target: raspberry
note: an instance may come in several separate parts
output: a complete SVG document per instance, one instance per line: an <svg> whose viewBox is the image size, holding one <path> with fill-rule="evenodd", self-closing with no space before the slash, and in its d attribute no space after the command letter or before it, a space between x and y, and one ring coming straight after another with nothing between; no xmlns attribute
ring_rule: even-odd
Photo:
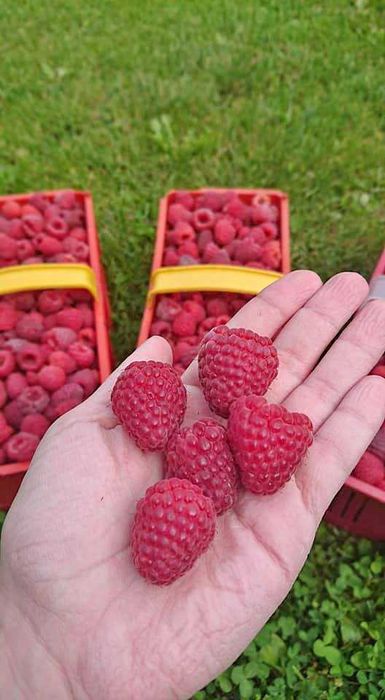
<svg viewBox="0 0 385 700"><path fill-rule="evenodd" d="M49 396L42 386L35 385L37 386L28 386L20 393L16 400L18 407L23 415L38 413L43 413L49 402Z"/></svg>
<svg viewBox="0 0 385 700"><path fill-rule="evenodd" d="M76 207L76 196L74 192L70 190L65 190L56 194L54 199L54 203L59 207L63 209L72 209Z"/></svg>
<svg viewBox="0 0 385 700"><path fill-rule="evenodd" d="M7 302L0 302L0 331L8 331L15 328L19 314L11 304Z"/></svg>
<svg viewBox="0 0 385 700"><path fill-rule="evenodd" d="M224 198L222 193L218 191L213 190L209 190L204 192L197 198L196 205L196 209L202 208L206 208L216 212L221 210L224 203Z"/></svg>
<svg viewBox="0 0 385 700"><path fill-rule="evenodd" d="M65 384L66 380L66 374L63 368L57 366L51 365L47 365L42 367L38 374L38 381L40 385L45 389L49 391L54 391L58 389Z"/></svg>
<svg viewBox="0 0 385 700"><path fill-rule="evenodd" d="M35 303L35 298L33 292L21 292L14 295L14 304L16 309L22 311L30 311L34 307Z"/></svg>
<svg viewBox="0 0 385 700"><path fill-rule="evenodd" d="M205 208L201 208L194 211L193 216L193 224L196 231L203 231L204 229L208 229L212 227L215 221L215 214L209 209Z"/></svg>
<svg viewBox="0 0 385 700"><path fill-rule="evenodd" d="M239 328L229 328L225 326L219 326L210 331L202 342L199 357L199 376L204 395L211 409L216 413L224 417L228 416L231 403L237 398L251 394L263 395L277 375L278 371L278 361L277 352L270 339L259 335L250 330Z"/></svg>
<svg viewBox="0 0 385 700"><path fill-rule="evenodd" d="M272 222L268 221L268 222L263 223L260 228L265 235L266 239L269 240L276 239L278 236L278 228L276 224Z"/></svg>
<svg viewBox="0 0 385 700"><path fill-rule="evenodd" d="M151 336L155 335L164 337L170 340L171 336L171 324L166 321L156 321L151 324L150 332Z"/></svg>
<svg viewBox="0 0 385 700"><path fill-rule="evenodd" d="M50 330L56 326L57 326L56 315L57 314L50 314L43 317L43 326L45 330Z"/></svg>
<svg viewBox="0 0 385 700"><path fill-rule="evenodd" d="M181 305L177 302L170 298L166 296L159 300L156 307L155 315L157 319L170 322L174 320L181 310Z"/></svg>
<svg viewBox="0 0 385 700"><path fill-rule="evenodd" d="M176 343L173 356L174 358L174 362L178 363L191 349L191 347L190 343L184 340L181 340Z"/></svg>
<svg viewBox="0 0 385 700"><path fill-rule="evenodd" d="M21 217L23 217L31 215L39 215L40 213L38 209L30 204L25 204L21 206Z"/></svg>
<svg viewBox="0 0 385 700"><path fill-rule="evenodd" d="M44 358L41 351L40 347L38 345L31 343L26 343L22 348L17 354L17 362L20 368L25 371L38 371L44 362Z"/></svg>
<svg viewBox="0 0 385 700"><path fill-rule="evenodd" d="M12 238L3 233L0 233L0 258L7 260L14 259L17 254L17 242Z"/></svg>
<svg viewBox="0 0 385 700"><path fill-rule="evenodd" d="M275 493L290 479L313 441L312 424L309 418L303 414L289 412L284 406L268 404L262 396L251 395L243 396L232 403L228 424L228 439L237 465L240 471L241 481L244 487L256 494L266 495Z"/></svg>
<svg viewBox="0 0 385 700"><path fill-rule="evenodd" d="M198 331L198 335L200 338L204 336L207 332L211 330L217 325L216 322L216 317L214 317L208 316L204 321L199 324Z"/></svg>
<svg viewBox="0 0 385 700"><path fill-rule="evenodd" d="M94 325L94 314L92 309L89 304L83 302L83 303L78 304L77 308L81 311L82 315L83 322L83 326L88 327L93 327Z"/></svg>
<svg viewBox="0 0 385 700"><path fill-rule="evenodd" d="M61 350L56 350L50 354L48 360L50 365L61 367L67 373L65 374L70 374L76 370L76 362L68 353Z"/></svg>
<svg viewBox="0 0 385 700"><path fill-rule="evenodd" d="M68 346L68 353L75 361L80 368L85 368L89 367L93 364L95 357L95 353L93 349L88 345L79 341L76 341Z"/></svg>
<svg viewBox="0 0 385 700"><path fill-rule="evenodd" d="M250 262L251 261L255 261L261 258L263 251L262 247L253 241L253 237L249 236L241 240L236 242L235 247L234 254L237 259L242 263Z"/></svg>
<svg viewBox="0 0 385 700"><path fill-rule="evenodd" d="M9 235L10 230L11 226L11 221L1 216L0 217L0 232Z"/></svg>
<svg viewBox="0 0 385 700"><path fill-rule="evenodd" d="M220 248L213 242L209 242L206 246L203 252L202 257L202 262L205 263L211 263L213 258L219 253L220 253Z"/></svg>
<svg viewBox="0 0 385 700"><path fill-rule="evenodd" d="M179 265L181 266L196 265L199 261L191 256L185 254L180 257L179 261Z"/></svg>
<svg viewBox="0 0 385 700"><path fill-rule="evenodd" d="M78 309L73 307L68 307L59 311L56 315L57 321L57 325L70 328L76 332L80 330L83 324L83 316L82 312Z"/></svg>
<svg viewBox="0 0 385 700"><path fill-rule="evenodd" d="M79 341L81 341L91 346L91 347L95 347L96 345L96 334L94 329L92 328L82 328L79 333L78 336Z"/></svg>
<svg viewBox="0 0 385 700"><path fill-rule="evenodd" d="M76 262L76 260L75 256L69 253L58 253L58 254L48 259L49 262L58 263L63 263L67 264Z"/></svg>
<svg viewBox="0 0 385 700"><path fill-rule="evenodd" d="M81 227L75 227L70 231L69 235L73 238L79 241L86 242L87 240L87 233L85 229Z"/></svg>
<svg viewBox="0 0 385 700"><path fill-rule="evenodd" d="M0 444L4 443L12 434L14 432L12 427L7 423L5 418L3 414L1 412L0 414Z"/></svg>
<svg viewBox="0 0 385 700"><path fill-rule="evenodd" d="M13 338L6 340L6 342L4 348L10 350L14 353L18 353L22 348L24 348L27 343L28 342L24 340L19 338Z"/></svg>
<svg viewBox="0 0 385 700"><path fill-rule="evenodd" d="M215 535L216 519L213 502L203 494L199 487L183 479L173 478L161 481L147 489L145 496L137 504L130 540L134 565L141 576L151 583L159 585L168 585L189 571L197 560L208 548Z"/></svg>
<svg viewBox="0 0 385 700"><path fill-rule="evenodd" d="M180 359L180 364L182 365L183 369L187 369L192 362L194 361L197 356L199 347L198 348L198 344L196 344L196 345L189 348L187 352L186 351Z"/></svg>
<svg viewBox="0 0 385 700"><path fill-rule="evenodd" d="M220 245L226 245L230 243L234 240L236 234L236 230L229 220L225 218L219 218L215 224L214 229L214 238L216 243Z"/></svg>
<svg viewBox="0 0 385 700"><path fill-rule="evenodd" d="M21 239L16 242L16 253L18 260L22 261L26 261L34 255L35 249L32 243L26 239Z"/></svg>
<svg viewBox="0 0 385 700"><path fill-rule="evenodd" d="M63 212L63 216L67 224L68 229L72 229L76 227L84 227L85 223L85 217L84 213L81 208L77 207L71 210L67 210Z"/></svg>
<svg viewBox="0 0 385 700"><path fill-rule="evenodd" d="M180 245L185 242L195 242L195 233L193 228L188 222L184 221L179 221L175 226L172 232L169 233L170 242L175 245Z"/></svg>
<svg viewBox="0 0 385 700"><path fill-rule="evenodd" d="M41 313L45 314L49 314L56 313L63 308L65 297L64 293L59 290L48 290L40 293L38 300L38 307Z"/></svg>
<svg viewBox="0 0 385 700"><path fill-rule="evenodd" d="M25 235L29 238L34 238L35 235L40 233L43 229L44 225L44 220L40 213L34 215L30 214L23 217L22 222L22 230Z"/></svg>
<svg viewBox="0 0 385 700"><path fill-rule="evenodd" d="M198 237L198 249L200 254L202 254L208 244L213 242L213 236L212 232L208 229L203 229L205 230L201 231Z"/></svg>
<svg viewBox="0 0 385 700"><path fill-rule="evenodd" d="M48 201L43 195L39 194L35 194L31 196L30 200L30 204L34 207L39 211L43 213L49 205Z"/></svg>
<svg viewBox="0 0 385 700"><path fill-rule="evenodd" d="M22 422L23 416L17 404L17 400L13 400L7 404L4 408L4 415L6 420L15 430L19 430Z"/></svg>
<svg viewBox="0 0 385 700"><path fill-rule="evenodd" d="M172 324L172 330L175 335L183 337L184 336L194 335L196 328L197 324L197 320L195 316L190 312L190 313L184 310L182 310L175 318Z"/></svg>
<svg viewBox="0 0 385 700"><path fill-rule="evenodd" d="M14 370L15 364L15 359L13 353L8 349L0 349L0 378L6 377Z"/></svg>
<svg viewBox="0 0 385 700"><path fill-rule="evenodd" d="M181 424L186 408L187 395L186 390L174 369L170 366L161 362L149 361L133 362L121 373L112 391L112 409L130 436L142 450L160 450L164 449L173 431Z"/></svg>
<svg viewBox="0 0 385 700"><path fill-rule="evenodd" d="M29 370L25 372L25 376L27 383L29 386L33 386L38 384L38 373L34 371Z"/></svg>
<svg viewBox="0 0 385 700"><path fill-rule="evenodd" d="M191 212L182 205L180 204L170 204L167 215L167 220L170 225L174 226L180 221L185 221L189 222L191 219Z"/></svg>
<svg viewBox="0 0 385 700"><path fill-rule="evenodd" d="M74 239L72 240L75 240L75 245L72 248L71 252L74 257L78 260L82 262L87 261L89 257L89 247L86 243L81 241L77 241Z"/></svg>
<svg viewBox="0 0 385 700"><path fill-rule="evenodd" d="M45 332L43 336L43 340L54 350L59 349L63 350L68 348L72 344L76 342L77 337L75 332L71 329L57 326Z"/></svg>
<svg viewBox="0 0 385 700"><path fill-rule="evenodd" d="M45 416L36 412L35 414L30 414L24 417L21 423L21 431L35 435L40 438L42 437L47 430L49 426L49 422Z"/></svg>
<svg viewBox="0 0 385 700"><path fill-rule="evenodd" d="M39 443L39 439L37 435L25 432L21 432L10 437L5 446L6 455L11 462L20 462L29 461L32 457Z"/></svg>
<svg viewBox="0 0 385 700"><path fill-rule="evenodd" d="M275 270L279 270L281 263L281 252L280 245L279 241L271 240L266 243L263 249L262 256L262 262L267 266L265 267Z"/></svg>
<svg viewBox="0 0 385 700"><path fill-rule="evenodd" d="M1 211L1 214L7 219L12 219L19 218L21 214L21 205L14 201L8 201L3 204Z"/></svg>
<svg viewBox="0 0 385 700"><path fill-rule="evenodd" d="M179 255L187 255L193 257L196 259L200 258L199 257L199 252L197 244L192 241L188 241L184 243L183 243L178 247L178 251Z"/></svg>
<svg viewBox="0 0 385 700"><path fill-rule="evenodd" d="M67 235L68 231L68 226L66 222L63 217L59 215L60 216L54 216L48 220L48 222L46 225L46 231L48 235L60 240L64 239Z"/></svg>
<svg viewBox="0 0 385 700"><path fill-rule="evenodd" d="M6 402L8 397L7 394L6 387L3 381L1 379L0 382L0 408L3 407Z"/></svg>
<svg viewBox="0 0 385 700"><path fill-rule="evenodd" d="M84 391L83 387L79 384L74 382L69 382L58 389L52 394L51 399L52 404L55 408L59 406L66 402L72 402L71 408L75 407L76 405L80 404L83 399L84 395Z"/></svg>
<svg viewBox="0 0 385 700"><path fill-rule="evenodd" d="M13 219L13 220L9 222L9 224L8 235L12 238L16 240L21 240L24 236L23 225L23 221L20 219Z"/></svg>
<svg viewBox="0 0 385 700"><path fill-rule="evenodd" d="M368 451L366 451L360 460L352 473L352 476L365 482L375 486L385 478L385 471L383 462L378 456Z"/></svg>
<svg viewBox="0 0 385 700"><path fill-rule="evenodd" d="M179 256L174 247L166 247L165 250L163 258L163 265L166 266L174 266L178 265L179 261Z"/></svg>
<svg viewBox="0 0 385 700"><path fill-rule="evenodd" d="M267 236L263 230L263 226L265 226L265 223L261 226L253 227L249 229L249 235L252 240L256 243L262 246L267 242ZM266 224L266 225L270 225L271 224Z"/></svg>
<svg viewBox="0 0 385 700"><path fill-rule="evenodd" d="M215 297L208 300L206 304L207 314L209 316L214 316L216 317L224 314L228 314L228 305L225 299L219 297Z"/></svg>
<svg viewBox="0 0 385 700"><path fill-rule="evenodd" d="M187 479L201 488L204 494L212 499L217 515L221 514L233 506L237 495L237 474L234 462L227 440L226 431L217 421L210 419L203 419L197 421L188 427L182 428L174 433L168 444L166 453L167 477L177 477L183 479Z"/></svg>
<svg viewBox="0 0 385 700"><path fill-rule="evenodd" d="M27 381L24 375L19 372L13 372L6 378L6 387L7 393L10 399L15 399L25 389L27 385Z"/></svg>
<svg viewBox="0 0 385 700"><path fill-rule="evenodd" d="M251 219L254 224L258 224L266 222L273 222L273 223L277 221L277 210L273 207L268 204L257 204L251 208Z"/></svg>
<svg viewBox="0 0 385 700"><path fill-rule="evenodd" d="M26 340L31 341L39 341L41 337L44 330L43 324L36 319L32 318L26 314L17 322L16 327L16 331L19 337Z"/></svg>
<svg viewBox="0 0 385 700"><path fill-rule="evenodd" d="M186 210L192 210L194 206L194 199L192 195L187 191L181 190L175 192L174 197L174 203L182 205Z"/></svg>
<svg viewBox="0 0 385 700"><path fill-rule="evenodd" d="M38 234L35 239L35 243L37 251L48 257L54 256L62 252L63 246L61 242L55 238L51 236L44 234Z"/></svg>
<svg viewBox="0 0 385 700"><path fill-rule="evenodd" d="M88 398L95 390L99 384L99 375L97 370L85 368L80 370L76 372L70 377L70 381L80 385L84 391L84 398Z"/></svg>
<svg viewBox="0 0 385 700"><path fill-rule="evenodd" d="M227 251L223 249L217 252L212 258L210 262L212 263L210 264L217 264L226 265L230 264L230 257Z"/></svg>
<svg viewBox="0 0 385 700"><path fill-rule="evenodd" d="M246 224L249 220L250 212L250 208L245 204L235 195L224 207L224 212L229 215L240 220Z"/></svg>
<svg viewBox="0 0 385 700"><path fill-rule="evenodd" d="M194 317L198 324L206 318L206 313L203 305L195 301L191 300L186 300L188 301L183 302L183 310Z"/></svg>

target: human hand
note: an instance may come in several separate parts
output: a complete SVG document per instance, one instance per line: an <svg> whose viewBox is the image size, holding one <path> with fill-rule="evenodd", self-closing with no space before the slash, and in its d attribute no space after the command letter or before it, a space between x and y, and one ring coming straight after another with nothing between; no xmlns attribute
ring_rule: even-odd
<svg viewBox="0 0 385 700"><path fill-rule="evenodd" d="M218 519L218 532L209 550L184 577L168 587L151 586L140 577L132 565L129 547L129 531L137 500L143 496L147 487L162 477L162 460L159 454L140 452L118 424L110 406L110 391L121 368L88 400L55 423L42 442L6 520L3 532L0 594L3 605L3 659L14 698L58 700L74 697L78 700L163 700L187 698L226 668L238 656L286 596L305 561L322 515L385 418L385 382L381 377L366 376L385 350L385 303L374 300L361 309L319 362L321 355L367 296L367 283L354 273L341 273L324 285L314 273L303 271L290 274L265 290L237 314L230 325L246 327L275 338L280 362L279 372L266 397L310 416L315 430L315 440L305 461L288 484L273 496L259 497L243 491L235 508ZM183 377L188 386L188 421L210 414L197 382L196 364L192 365ZM138 349L124 364L142 358L171 362L171 349L163 339L153 338Z"/></svg>

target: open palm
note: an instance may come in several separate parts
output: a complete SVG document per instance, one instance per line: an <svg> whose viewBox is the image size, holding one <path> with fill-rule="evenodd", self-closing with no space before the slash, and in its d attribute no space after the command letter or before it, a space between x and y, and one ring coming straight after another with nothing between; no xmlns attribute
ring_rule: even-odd
<svg viewBox="0 0 385 700"><path fill-rule="evenodd" d="M291 481L275 495L263 498L242 491L235 509L218 519L218 531L211 548L184 577L165 589L147 584L131 565L128 533L137 502L148 486L163 476L161 455L141 453L118 425L110 406L110 391L119 369L90 399L58 421L42 442L10 512L4 528L1 573L6 639L21 697L58 700L65 698L104 700L187 698L221 672L236 658L285 597L305 561L321 516L385 418L385 382L380 377L365 377L385 349L385 304L374 300L362 308L320 361L321 355L367 296L367 282L351 272L338 275L324 285L314 273L301 271L289 275L261 293L237 314L230 324L249 328L275 338L281 369L266 398L310 415L315 429L315 440L306 460ZM189 394L187 422L210 414L199 389L195 364L184 374ZM170 362L171 350L164 340L155 337L143 345L124 364L140 358ZM18 644L15 629L19 626L28 640L29 657Z"/></svg>

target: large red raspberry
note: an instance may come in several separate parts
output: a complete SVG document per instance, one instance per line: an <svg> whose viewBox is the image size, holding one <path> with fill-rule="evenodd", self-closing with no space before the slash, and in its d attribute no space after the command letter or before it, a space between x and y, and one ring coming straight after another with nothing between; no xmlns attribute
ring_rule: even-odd
<svg viewBox="0 0 385 700"><path fill-rule="evenodd" d="M15 328L19 315L15 308L10 303L4 302L0 302L0 331L7 331Z"/></svg>
<svg viewBox="0 0 385 700"><path fill-rule="evenodd" d="M147 489L145 496L137 504L130 540L134 564L140 575L153 584L168 585L190 570L196 561L208 548L215 535L216 525L215 509L212 500L204 495L199 487L183 479L173 478L161 481Z"/></svg>
<svg viewBox="0 0 385 700"><path fill-rule="evenodd" d="M82 311L74 307L68 307L59 311L56 315L57 325L70 328L76 332L80 330L83 324L83 316Z"/></svg>
<svg viewBox="0 0 385 700"><path fill-rule="evenodd" d="M16 240L20 240L23 239L24 235L23 226L23 221L20 219L13 219L13 220L9 222L9 228L8 235L12 238Z"/></svg>
<svg viewBox="0 0 385 700"><path fill-rule="evenodd" d="M290 413L284 406L271 404L269 405L262 396L250 395L238 399L231 404L228 426L228 439L237 465L239 469L242 483L246 488L256 494L266 495L275 493L279 489L290 479L313 440L311 420L305 415L298 413Z"/></svg>
<svg viewBox="0 0 385 700"><path fill-rule="evenodd" d="M24 346L17 352L17 362L20 368L25 371L38 371L44 362L44 357L40 347L36 344L26 342Z"/></svg>
<svg viewBox="0 0 385 700"><path fill-rule="evenodd" d="M205 208L201 208L194 211L193 216L193 224L197 232L207 229L210 229L213 225L215 221L215 214L209 209Z"/></svg>
<svg viewBox="0 0 385 700"><path fill-rule="evenodd" d="M45 416L41 414L36 413L34 414L30 414L24 417L21 423L21 431L29 433L36 435L41 438L47 430L49 426L49 421Z"/></svg>
<svg viewBox="0 0 385 700"><path fill-rule="evenodd" d="M11 350L5 349L0 349L0 378L6 377L14 370L15 364L15 359L13 354Z"/></svg>
<svg viewBox="0 0 385 700"><path fill-rule="evenodd" d="M179 262L179 256L175 248L171 246L165 248L165 250L163 258L163 265L166 266L177 266Z"/></svg>
<svg viewBox="0 0 385 700"><path fill-rule="evenodd" d="M50 354L48 360L49 364L63 368L66 374L70 374L76 370L76 363L74 359L66 352L61 350L57 350Z"/></svg>
<svg viewBox="0 0 385 700"><path fill-rule="evenodd" d="M84 398L86 398L92 394L95 390L99 384L99 374L97 370L85 368L76 372L70 377L70 381L79 384L84 390Z"/></svg>
<svg viewBox="0 0 385 700"><path fill-rule="evenodd" d="M72 229L69 234L71 237L77 239L75 240L86 242L87 240L87 233L85 229L79 226Z"/></svg>
<svg viewBox="0 0 385 700"><path fill-rule="evenodd" d="M194 335L196 329L197 323L197 319L195 315L188 311L182 310L175 318L172 324L172 330L175 335L181 337Z"/></svg>
<svg viewBox="0 0 385 700"><path fill-rule="evenodd" d="M183 304L184 311L191 315L196 319L198 324L206 318L206 313L203 305L193 300L186 300Z"/></svg>
<svg viewBox="0 0 385 700"><path fill-rule="evenodd" d="M385 477L385 468L382 459L376 455L368 451L366 451L359 461L352 474L354 477L372 485L377 486Z"/></svg>
<svg viewBox="0 0 385 700"><path fill-rule="evenodd" d="M61 309L62 309L65 301L65 292L58 290L48 290L40 293L38 300L38 307L41 312L46 315L56 313Z"/></svg>
<svg viewBox="0 0 385 700"><path fill-rule="evenodd" d="M280 268L281 262L281 249L279 241L275 240L269 240L265 245L263 249L262 256L262 260L266 267L270 269L277 270Z"/></svg>
<svg viewBox="0 0 385 700"><path fill-rule="evenodd" d="M17 241L16 242L16 252L18 260L23 261L27 260L33 256L35 252L35 248L32 242L26 239L22 239Z"/></svg>
<svg viewBox="0 0 385 700"><path fill-rule="evenodd" d="M24 416L29 414L38 413L43 413L49 402L49 394L40 386L28 386L20 393L16 400L18 406L21 412Z"/></svg>
<svg viewBox="0 0 385 700"><path fill-rule="evenodd" d="M49 391L55 391L65 384L66 380L66 374L63 368L51 364L42 367L38 374L38 381L40 385L45 389Z"/></svg>
<svg viewBox="0 0 385 700"><path fill-rule="evenodd" d="M61 242L52 236L41 233L34 240L35 245L37 251L41 253L47 257L55 256L63 251L63 246Z"/></svg>
<svg viewBox="0 0 385 700"><path fill-rule="evenodd" d="M6 420L15 430L19 430L23 419L23 415L17 404L17 400L13 400L8 403L4 408L4 415Z"/></svg>
<svg viewBox="0 0 385 700"><path fill-rule="evenodd" d="M77 203L76 198L75 192L71 190L65 190L58 192L55 196L54 203L62 209L71 209L75 208Z"/></svg>
<svg viewBox="0 0 385 700"><path fill-rule="evenodd" d="M228 308L228 304L225 298L218 297L208 298L206 305L207 312L207 316L213 316L217 317L224 314L228 314L229 309Z"/></svg>
<svg viewBox="0 0 385 700"><path fill-rule="evenodd" d="M230 221L227 218L223 217L217 220L214 227L214 238L216 243L223 246L230 244L234 239L236 235L236 231L234 227Z"/></svg>
<svg viewBox="0 0 385 700"><path fill-rule="evenodd" d="M79 368L86 368L90 367L93 363L95 358L95 352L91 346L83 342L77 341L68 346L68 354L74 359L77 364Z"/></svg>
<svg viewBox="0 0 385 700"><path fill-rule="evenodd" d="M174 320L175 317L180 313L181 309L181 305L176 301L166 296L161 298L157 304L155 314L156 318L160 320L169 322Z"/></svg>
<svg viewBox="0 0 385 700"><path fill-rule="evenodd" d="M17 243L14 239L3 233L0 233L0 259L9 260L13 259L17 257Z"/></svg>
<svg viewBox="0 0 385 700"><path fill-rule="evenodd" d="M174 203L181 204L185 209L192 210L194 206L194 199L192 195L188 191L182 190L177 190L174 195Z"/></svg>
<svg viewBox="0 0 385 700"><path fill-rule="evenodd" d="M15 294L13 298L14 300L14 304L16 309L22 311L30 311L35 305L35 295L31 292L21 292Z"/></svg>
<svg viewBox="0 0 385 700"><path fill-rule="evenodd" d="M175 432L168 443L166 453L167 477L176 477L188 480L201 487L204 494L212 499L218 516L232 507L236 501L238 478L234 460L227 440L225 428L213 419L202 419Z"/></svg>
<svg viewBox="0 0 385 700"><path fill-rule="evenodd" d="M39 341L41 337L44 330L43 323L30 315L25 315L16 323L16 331L19 337L26 340L34 342Z"/></svg>
<svg viewBox="0 0 385 700"><path fill-rule="evenodd" d="M196 209L205 208L210 209L215 212L220 211L224 203L224 197L222 193L218 191L212 190L207 190L202 193L196 200Z"/></svg>
<svg viewBox="0 0 385 700"><path fill-rule="evenodd" d="M185 221L189 222L191 219L191 212L187 209L181 204L171 204L168 209L167 218L168 223L173 226L177 224L177 222L181 221Z"/></svg>
<svg viewBox="0 0 385 700"><path fill-rule="evenodd" d="M212 329L202 341L198 360L200 381L205 397L213 411L222 416L227 416L231 405L234 400L244 395L253 394L263 395L277 375L278 371L278 359L277 352L270 339L259 335L250 330L239 328L229 328L223 325Z"/></svg>
<svg viewBox="0 0 385 700"><path fill-rule="evenodd" d="M43 336L43 340L54 350L59 349L66 350L71 344L75 343L77 338L76 333L72 329L58 326L51 329L45 332Z"/></svg>
<svg viewBox="0 0 385 700"><path fill-rule="evenodd" d="M12 219L21 217L21 205L16 202L17 201L11 200L7 200L3 205L1 210L1 214L7 219Z"/></svg>
<svg viewBox="0 0 385 700"><path fill-rule="evenodd" d="M195 242L195 233L193 227L186 221L178 221L175 226L173 230L168 232L167 237L167 241L173 245L181 245L182 243L191 242Z"/></svg>
<svg viewBox="0 0 385 700"><path fill-rule="evenodd" d="M29 461L32 457L38 445L39 441L38 436L31 433L21 432L12 436L5 444L5 449L8 459L13 462L20 462Z"/></svg>
<svg viewBox="0 0 385 700"><path fill-rule="evenodd" d="M186 408L186 390L177 373L171 366L160 362L152 361L139 361L131 364L121 373L112 391L112 409L128 433L142 450L160 450L164 449L172 433L181 424Z"/></svg>
<svg viewBox="0 0 385 700"><path fill-rule="evenodd" d="M203 253L206 248L208 244L213 242L213 235L211 231L212 230L206 229L202 231L201 231L198 237L198 249L200 254L204 254Z"/></svg>
<svg viewBox="0 0 385 700"><path fill-rule="evenodd" d="M39 214L30 214L23 217L22 222L22 228L23 232L26 236L30 238L34 238L34 236L42 231L44 226L44 221L43 217Z"/></svg>
<svg viewBox="0 0 385 700"><path fill-rule="evenodd" d="M11 436L14 431L12 427L8 424L3 414L1 412L0 415L0 444L2 444Z"/></svg>
<svg viewBox="0 0 385 700"><path fill-rule="evenodd" d="M15 399L27 386L27 381L24 375L19 372L13 372L6 378L6 387L7 393L10 399Z"/></svg>
<svg viewBox="0 0 385 700"><path fill-rule="evenodd" d="M94 322L94 314L92 309L88 303L82 303L78 304L77 309L81 312L83 321L83 326L88 327L92 327L95 325Z"/></svg>
<svg viewBox="0 0 385 700"><path fill-rule="evenodd" d="M57 239L63 239L66 237L68 230L68 226L64 218L60 216L54 216L49 219L46 225L46 231L48 235L53 237Z"/></svg>

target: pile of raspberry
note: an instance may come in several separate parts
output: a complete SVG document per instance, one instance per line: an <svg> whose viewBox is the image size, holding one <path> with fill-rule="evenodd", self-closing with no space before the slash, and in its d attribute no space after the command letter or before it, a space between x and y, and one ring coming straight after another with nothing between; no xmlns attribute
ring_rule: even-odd
<svg viewBox="0 0 385 700"><path fill-rule="evenodd" d="M100 382L97 362L93 307L89 293L84 290L46 290L39 292L24 292L0 297L0 463L30 461L40 440L52 422L86 398L96 389Z"/></svg>
<svg viewBox="0 0 385 700"><path fill-rule="evenodd" d="M27 203L20 203L16 200L8 200L0 206L0 267L23 264L56 263L89 263L89 249L87 232L85 226L85 214L83 205L72 191L63 191L50 198L40 194L32 195Z"/></svg>
<svg viewBox="0 0 385 700"><path fill-rule="evenodd" d="M269 404L264 396L278 373L278 356L271 340L249 330L221 325L210 330L201 341L198 358L199 380L207 406L206 416L196 420L186 414L187 391L176 368L157 361L132 362L120 375L113 389L111 398L112 408L119 422L141 451L162 451L164 459L164 478L149 488L137 505L130 538L133 561L140 575L153 584L168 585L190 570L215 537L217 517L235 507L241 488L261 496L273 495L289 481L311 445L313 429L309 417L299 413L290 413L284 406Z"/></svg>
<svg viewBox="0 0 385 700"><path fill-rule="evenodd" d="M279 237L279 210L267 195L256 194L248 204L232 191L221 192L209 190L197 195L182 191L176 192L167 212L167 226L165 246L162 264L166 266L201 264L219 264L247 266L262 269L281 270L281 249Z"/></svg>

